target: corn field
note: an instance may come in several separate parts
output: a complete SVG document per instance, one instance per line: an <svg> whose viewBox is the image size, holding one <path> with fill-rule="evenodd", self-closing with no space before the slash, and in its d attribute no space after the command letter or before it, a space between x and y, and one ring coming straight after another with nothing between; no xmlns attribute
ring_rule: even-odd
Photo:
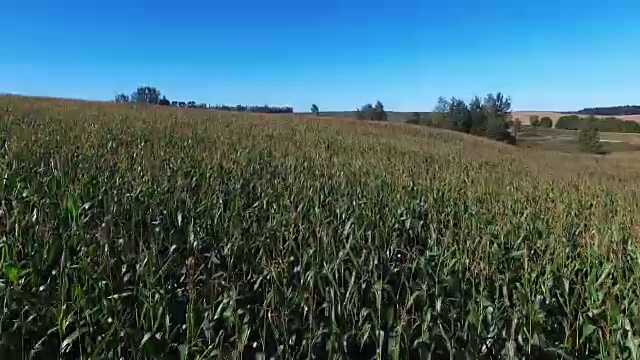
<svg viewBox="0 0 640 360"><path fill-rule="evenodd" d="M192 109L176 109L0 96L0 335L0 359L495 359L640 359L640 164L637 157L569 155L520 148L462 134L416 126L290 116L262 116Z"/></svg>

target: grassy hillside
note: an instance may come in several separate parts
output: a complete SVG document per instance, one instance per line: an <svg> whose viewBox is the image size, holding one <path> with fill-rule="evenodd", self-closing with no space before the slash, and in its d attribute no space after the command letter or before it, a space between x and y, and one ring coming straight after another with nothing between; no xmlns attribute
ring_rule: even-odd
<svg viewBox="0 0 640 360"><path fill-rule="evenodd" d="M1 353L3 359L34 358L174 358L209 359L220 355L251 359L278 353L284 358L427 358L478 358L517 357L628 358L638 350L640 279L640 197L638 160L628 156L596 157L520 149L481 138L416 126L280 116L255 116L231 113L52 100L0 98L0 245Z"/></svg>

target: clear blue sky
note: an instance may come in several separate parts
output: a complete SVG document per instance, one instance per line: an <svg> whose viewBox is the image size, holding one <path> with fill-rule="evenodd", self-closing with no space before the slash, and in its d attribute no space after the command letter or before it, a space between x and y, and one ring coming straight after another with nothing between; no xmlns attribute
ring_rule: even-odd
<svg viewBox="0 0 640 360"><path fill-rule="evenodd" d="M347 110L380 99L390 110L430 110L439 95L467 97L500 90L512 96L515 110L574 110L582 107L640 103L640 2L636 0L440 0L436 1L416 0L213 0L151 1L5 0L0 7L0 92L110 100L118 92L130 93L140 84L156 86L171 99L212 103L292 105L299 111L307 111L313 102L323 109Z"/></svg>

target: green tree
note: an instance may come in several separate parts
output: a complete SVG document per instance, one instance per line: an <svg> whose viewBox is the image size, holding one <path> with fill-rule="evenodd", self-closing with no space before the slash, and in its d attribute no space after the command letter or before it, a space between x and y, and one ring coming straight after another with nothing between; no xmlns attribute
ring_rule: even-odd
<svg viewBox="0 0 640 360"><path fill-rule="evenodd" d="M316 104L312 104L311 108L311 112L316 116L320 116L320 114L318 106Z"/></svg>
<svg viewBox="0 0 640 360"><path fill-rule="evenodd" d="M449 101L444 97L440 96L437 101L436 105L434 106L430 121L431 125L437 127L443 128L448 127L449 123L448 116L449 105Z"/></svg>
<svg viewBox="0 0 640 360"><path fill-rule="evenodd" d="M577 130L582 129L583 122L581 118L577 115L569 115L567 116L563 116L559 118L556 122L555 127L556 129Z"/></svg>
<svg viewBox="0 0 640 360"><path fill-rule="evenodd" d="M122 93L115 95L115 102L122 103L130 102L129 101L129 96L123 93Z"/></svg>
<svg viewBox="0 0 640 360"><path fill-rule="evenodd" d="M510 117L511 113L511 98L505 95L498 91L495 95L491 93L486 96L483 103L483 106L488 116L492 116L503 119L505 122Z"/></svg>
<svg viewBox="0 0 640 360"><path fill-rule="evenodd" d="M486 133L487 125L487 117L482 105L481 99L477 96L474 96L469 104L469 108L471 120L471 133L475 135L483 135Z"/></svg>
<svg viewBox="0 0 640 360"><path fill-rule="evenodd" d="M487 119L487 136L493 139L500 141L506 141L510 140L511 136L510 135L509 128L505 120L497 116L490 114Z"/></svg>
<svg viewBox="0 0 640 360"><path fill-rule="evenodd" d="M597 154L602 153L602 146L600 142L600 136L598 131L595 127L591 126L585 126L579 130L578 137L578 141L582 152Z"/></svg>
<svg viewBox="0 0 640 360"><path fill-rule="evenodd" d="M463 100L452 97L449 101L448 117L451 122L452 128L458 131L469 133L471 129L471 118L469 109L467 105Z"/></svg>
<svg viewBox="0 0 640 360"><path fill-rule="evenodd" d="M529 118L529 122L531 126L536 127L540 126L540 120L538 115L531 115Z"/></svg>
<svg viewBox="0 0 640 360"><path fill-rule="evenodd" d="M511 132L509 124L511 117L511 98L499 92L494 95L491 93L486 96L483 102L483 107L487 121L487 134L489 137L499 141L507 141L515 145L515 138Z"/></svg>
<svg viewBox="0 0 640 360"><path fill-rule="evenodd" d="M420 124L422 121L422 117L420 113L418 112L413 112L411 116L406 122L412 124Z"/></svg>
<svg viewBox="0 0 640 360"><path fill-rule="evenodd" d="M374 120L374 108L372 104L368 103L357 109L356 113L356 117L361 120Z"/></svg>
<svg viewBox="0 0 640 360"><path fill-rule="evenodd" d="M165 106L170 106L171 104L171 102L165 97L167 96L163 96L158 102L158 105Z"/></svg>
<svg viewBox="0 0 640 360"><path fill-rule="evenodd" d="M388 117L383 104L378 100L374 106L373 111L373 120L380 121L387 121Z"/></svg>
<svg viewBox="0 0 640 360"><path fill-rule="evenodd" d="M148 86L140 86L131 96L131 102L150 104L158 104L160 100L161 96L160 92L157 88Z"/></svg>
<svg viewBox="0 0 640 360"><path fill-rule="evenodd" d="M448 111L449 107L449 103L447 99L441 96L440 96L437 101L436 105L434 107L433 112L435 112L444 113Z"/></svg>
<svg viewBox="0 0 640 360"><path fill-rule="evenodd" d="M542 117L544 118L540 119L538 126L542 127L543 128L552 128L553 126L553 122L551 118L549 117Z"/></svg>

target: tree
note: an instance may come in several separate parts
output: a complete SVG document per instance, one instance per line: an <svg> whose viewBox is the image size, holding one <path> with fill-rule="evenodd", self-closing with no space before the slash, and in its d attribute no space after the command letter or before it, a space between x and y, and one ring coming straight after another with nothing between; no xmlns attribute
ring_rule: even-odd
<svg viewBox="0 0 640 360"><path fill-rule="evenodd" d="M486 114L483 109L482 102L478 96L474 96L469 104L469 108L471 120L471 133L475 135L483 135L486 133L487 125L487 118Z"/></svg>
<svg viewBox="0 0 640 360"><path fill-rule="evenodd" d="M580 117L576 115L571 115L567 116L563 116L559 118L556 122L555 127L556 129L577 130L579 130L582 126L582 121Z"/></svg>
<svg viewBox="0 0 640 360"><path fill-rule="evenodd" d="M369 102L358 109L357 110L356 117L361 120L374 120L374 107Z"/></svg>
<svg viewBox="0 0 640 360"><path fill-rule="evenodd" d="M542 117L544 118L540 119L538 127L539 126L545 128L552 128L553 124L553 122L551 118L549 117Z"/></svg>
<svg viewBox="0 0 640 360"><path fill-rule="evenodd" d="M469 109L466 104L463 100L453 97L448 102L449 106L448 111L448 119L450 120L452 129L459 131L468 133L471 129L471 118Z"/></svg>
<svg viewBox="0 0 640 360"><path fill-rule="evenodd" d="M447 99L442 96L441 96L437 99L437 103L434 107L433 112L437 112L444 113L448 111L449 107L449 103Z"/></svg>
<svg viewBox="0 0 640 360"><path fill-rule="evenodd" d="M538 115L531 115L529 118L530 125L534 127L536 127L540 126L540 120Z"/></svg>
<svg viewBox="0 0 640 360"><path fill-rule="evenodd" d="M140 86L131 96L131 101L133 102L149 104L158 104L160 100L161 93L157 88L146 86Z"/></svg>
<svg viewBox="0 0 640 360"><path fill-rule="evenodd" d="M494 116L502 119L506 121L511 114L511 98L507 96L505 97L501 92L495 93L495 95L491 93L486 96L484 100L483 107L488 116Z"/></svg>
<svg viewBox="0 0 640 360"><path fill-rule="evenodd" d="M431 115L431 121L430 121L433 126L443 128L449 125L448 113L450 105L448 100L441 96L438 99L436 104L433 109L433 113Z"/></svg>
<svg viewBox="0 0 640 360"><path fill-rule="evenodd" d="M123 93L122 93L115 95L115 102L121 103L125 103L129 102L129 96Z"/></svg>
<svg viewBox="0 0 640 360"><path fill-rule="evenodd" d="M316 116L320 116L320 114L318 106L316 104L312 104L311 108L311 112Z"/></svg>
<svg viewBox="0 0 640 360"><path fill-rule="evenodd" d="M580 146L580 150L587 153L600 154L602 153L602 146L600 142L600 138L598 130L592 126L585 126L579 130L578 137L578 141Z"/></svg>
<svg viewBox="0 0 640 360"><path fill-rule="evenodd" d="M388 117L383 104L378 100L375 105L373 109L373 120L380 121L387 121Z"/></svg>
<svg viewBox="0 0 640 360"><path fill-rule="evenodd" d="M492 138L499 141L506 141L512 144L515 144L516 140L514 135L512 134L510 126L511 116L511 98L499 92L494 95L491 93L486 96L483 103L483 108L487 117L487 135Z"/></svg>
<svg viewBox="0 0 640 360"><path fill-rule="evenodd" d="M420 124L422 121L422 117L420 113L418 112L414 112L411 116L406 122L412 124Z"/></svg>
<svg viewBox="0 0 640 360"><path fill-rule="evenodd" d="M170 106L171 104L171 102L165 97L167 96L163 96L161 100L158 101L158 105L163 106Z"/></svg>
<svg viewBox="0 0 640 360"><path fill-rule="evenodd" d="M491 138L500 141L509 141L511 138L509 129L506 122L502 118L498 117L492 114L488 116L487 123L487 135Z"/></svg>

